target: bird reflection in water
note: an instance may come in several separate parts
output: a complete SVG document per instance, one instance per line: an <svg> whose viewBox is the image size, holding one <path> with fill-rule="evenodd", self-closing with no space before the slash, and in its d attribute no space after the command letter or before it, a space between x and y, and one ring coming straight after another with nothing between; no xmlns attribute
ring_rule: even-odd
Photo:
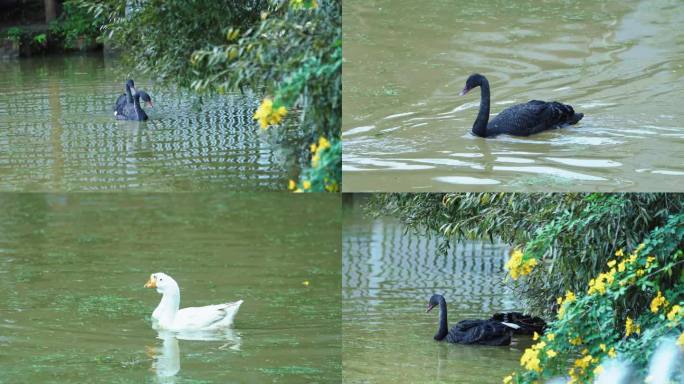
<svg viewBox="0 0 684 384"><path fill-rule="evenodd" d="M148 347L148 354L153 360L150 370L155 372L159 383L175 383L176 379L175 377L181 369L179 340L190 341L223 341L224 343L216 349L225 350L240 351L241 339L240 335L230 328L224 330L208 332L207 331L185 332L181 332L159 331L157 338L162 341L160 345L158 344L153 347Z"/></svg>

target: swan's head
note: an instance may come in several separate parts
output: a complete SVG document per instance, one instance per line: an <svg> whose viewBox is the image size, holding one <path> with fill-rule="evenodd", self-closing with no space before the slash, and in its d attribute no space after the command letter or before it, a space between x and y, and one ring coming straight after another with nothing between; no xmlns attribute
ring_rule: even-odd
<svg viewBox="0 0 684 384"><path fill-rule="evenodd" d="M148 107L152 108L153 106L153 104L150 96L146 92L141 90L136 93L135 96L139 96L141 100L145 102Z"/></svg>
<svg viewBox="0 0 684 384"><path fill-rule="evenodd" d="M144 286L146 288L156 288L157 292L162 294L168 291L173 289L178 290L178 286L174 279L162 272L161 272L151 274L149 280Z"/></svg>
<svg viewBox="0 0 684 384"><path fill-rule="evenodd" d="M429 300L427 308L426 313L431 311L432 309L440 304L440 302L444 300L443 296L439 294L434 294Z"/></svg>
<svg viewBox="0 0 684 384"><path fill-rule="evenodd" d="M466 94L471 90L481 85L485 79L482 75L476 73L471 75L470 75L466 82L466 84L460 94L462 96Z"/></svg>
<svg viewBox="0 0 684 384"><path fill-rule="evenodd" d="M135 85L134 87L134 82L132 79L128 79L126 82L126 88L130 90L132 94L135 94L136 92Z"/></svg>

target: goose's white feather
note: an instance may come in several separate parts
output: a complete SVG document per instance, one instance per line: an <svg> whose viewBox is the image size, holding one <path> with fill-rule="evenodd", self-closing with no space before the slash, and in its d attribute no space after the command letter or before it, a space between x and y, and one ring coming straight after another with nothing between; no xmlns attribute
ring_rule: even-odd
<svg viewBox="0 0 684 384"><path fill-rule="evenodd" d="M227 303L197 307L191 307L179 309L180 301L180 290L175 280L166 274L159 272L151 275L144 287L155 288L162 294L162 299L152 315L154 328L176 331L207 331L223 329L231 326L234 318L243 300Z"/></svg>

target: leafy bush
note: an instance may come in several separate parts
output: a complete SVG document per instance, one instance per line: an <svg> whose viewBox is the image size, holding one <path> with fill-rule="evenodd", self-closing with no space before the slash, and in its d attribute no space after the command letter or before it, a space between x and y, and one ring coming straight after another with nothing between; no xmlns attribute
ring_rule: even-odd
<svg viewBox="0 0 684 384"><path fill-rule="evenodd" d="M63 11L59 18L50 22L49 29L50 34L62 42L65 48L77 48L79 40L83 39L86 44L93 43L99 34L99 28L105 20L101 17L95 17L79 6L79 1L65 1L63 5Z"/></svg>
<svg viewBox="0 0 684 384"><path fill-rule="evenodd" d="M33 37L34 42L40 45L42 45L46 44L47 40L47 35L44 33L40 33L42 34L38 34Z"/></svg>
<svg viewBox="0 0 684 384"><path fill-rule="evenodd" d="M317 1L272 1L269 14L262 13L262 21L254 30L242 31L233 27L226 32L226 43L193 53L192 62L202 76L191 84L195 90L222 92L227 89L248 87L255 89L263 85L267 94L272 96L264 99L262 106L267 105L272 114L256 114L263 128L277 124L285 116L282 112L296 111L276 135L276 141L282 142L287 140L298 149L300 164L305 170L300 174L298 191L338 191L341 183L341 148L333 146L332 150L326 152L323 161L317 161L315 151L306 151L307 147L315 148L321 140L338 143L340 138L341 112L341 77L342 55L341 32L341 4L337 1L328 1L319 6ZM268 124L266 117L271 117L276 124Z"/></svg>
<svg viewBox="0 0 684 384"><path fill-rule="evenodd" d="M290 180L289 189L298 192L340 192L341 173L342 145L341 140L335 138L332 143L323 137L320 137L318 142L311 144L311 150L312 156L311 163L311 167L305 169L300 178L299 184L293 180Z"/></svg>
<svg viewBox="0 0 684 384"><path fill-rule="evenodd" d="M654 229L638 247L628 254L621 249L603 267L604 272L589 281L586 291L576 293L569 291L562 297L558 297L559 310L555 321L551 323L542 337L534 336L540 341L526 350L521 359L522 371L513 374L504 379L504 383L529 383L561 376L570 378L569 382L588 382L603 371L605 363L618 357L622 360L630 362L640 382L647 382L648 364L659 344L666 338L676 339L678 344L684 349L684 254L684 214L678 214L670 217L666 225ZM684 380L681 370L675 375L680 375L679 379Z"/></svg>
<svg viewBox="0 0 684 384"><path fill-rule="evenodd" d="M341 32L341 2L337 0L322 2L311 0L255 0L238 2L201 0L191 1L180 0L139 2L127 11L125 0L108 0L101 2L79 0L80 4L97 16L102 16L107 20L103 28L106 37L123 47L128 64L161 80L168 81L208 94L247 89L263 92L265 96L254 117L264 129L275 126L279 128L269 130L273 142L291 149L294 154L290 160L303 168L299 182L302 187L310 183L314 187L301 190L339 190L341 171L320 168L341 165L341 151L326 151L326 161L317 162L318 171L308 170L315 154L308 149L322 138L333 143L339 142L341 117L341 75L342 55ZM327 161L327 157L337 153L340 159Z"/></svg>
<svg viewBox="0 0 684 384"><path fill-rule="evenodd" d="M21 40L24 33L23 29L19 27L12 27L7 29L5 33L8 39L15 43L19 43Z"/></svg>
<svg viewBox="0 0 684 384"><path fill-rule="evenodd" d="M443 250L448 249L449 242L467 239L499 239L517 249L524 250L524 260L534 258L539 265L516 284L533 313L545 315L556 305L556 298L568 291L577 292L585 288L591 279L600 273L611 255L619 249L635 249L650 231L665 224L672 214L684 211L684 194L595 194L577 193L555 194L534 193L528 194L496 193L459 193L455 194L383 194L375 196L371 204L371 212L397 214L409 227L437 234L443 238Z"/></svg>

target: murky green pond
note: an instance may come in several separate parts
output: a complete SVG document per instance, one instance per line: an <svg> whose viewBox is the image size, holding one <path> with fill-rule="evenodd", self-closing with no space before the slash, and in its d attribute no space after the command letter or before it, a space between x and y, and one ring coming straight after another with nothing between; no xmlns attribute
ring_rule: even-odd
<svg viewBox="0 0 684 384"><path fill-rule="evenodd" d="M73 382L132 383L151 382L174 383L316 383L339 382L341 373L340 298L340 196L319 194L300 197L282 193L240 194L4 194L0 194L0 317L0 383L60 383ZM142 288L151 272L164 271L178 280L181 291L181 307L205 305L244 299L231 331L212 340L189 340L157 334L151 327L150 316L161 297L154 290Z"/></svg>
<svg viewBox="0 0 684 384"><path fill-rule="evenodd" d="M122 94L128 73L115 58L106 58L100 55L37 57L11 61L0 61L0 191L88 191L111 190L162 191L252 190L284 190L288 178L282 164L284 156L278 155L268 143L268 139L251 117L260 100L254 95L233 95L205 98L201 109L197 108L197 96L162 87L141 77L133 77L138 89L147 90L156 106L146 110L150 118L147 122L116 121L112 109L118 95Z"/></svg>
<svg viewBox="0 0 684 384"><path fill-rule="evenodd" d="M435 342L433 337L438 327L438 313L425 313L428 298L435 293L442 293L447 299L449 326L460 320L487 318L497 311L521 310L514 293L501 284L505 275L504 267L508 249L502 245L493 245L487 242L473 242L457 245L448 256L439 255L437 239L405 233L405 228L392 219L371 219L363 215L358 200L351 204L345 204L343 211L342 262L343 382L351 383L500 383L503 378L519 366L519 360L525 348L533 342L526 336L515 336L509 347L469 346Z"/></svg>
<svg viewBox="0 0 684 384"><path fill-rule="evenodd" d="M623 190L644 191L683 190L684 181L684 28L684 4L679 0L631 1L508 1L498 0L468 1L348 0L344 8L344 191L503 190ZM469 74L478 72L488 77L492 88L492 116L511 105L533 99L558 100L572 105L586 116L578 125L525 138L505 136L485 140L469 134L479 108L479 89L464 97L458 96Z"/></svg>

